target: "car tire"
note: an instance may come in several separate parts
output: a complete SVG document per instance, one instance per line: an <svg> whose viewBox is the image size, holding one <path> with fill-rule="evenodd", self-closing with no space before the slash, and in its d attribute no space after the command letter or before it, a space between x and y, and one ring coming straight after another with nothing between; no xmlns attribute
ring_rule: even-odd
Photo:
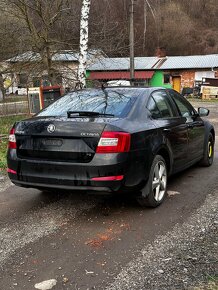
<svg viewBox="0 0 218 290"><path fill-rule="evenodd" d="M152 163L150 171L148 180L146 184L142 190L141 190L140 194L137 198L137 202L142 206L153 207L153 208L159 206L163 201L166 195L167 183L167 168L166 163L163 157L159 155L156 155Z"/></svg>
<svg viewBox="0 0 218 290"><path fill-rule="evenodd" d="M212 165L213 164L214 152L214 138L211 132L210 132L208 136L208 137L204 151L204 154L202 160L200 161L200 165L203 166L208 167Z"/></svg>

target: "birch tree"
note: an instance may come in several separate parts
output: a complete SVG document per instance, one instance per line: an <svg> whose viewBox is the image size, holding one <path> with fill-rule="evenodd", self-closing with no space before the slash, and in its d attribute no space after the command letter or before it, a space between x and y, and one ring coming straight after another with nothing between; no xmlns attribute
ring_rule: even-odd
<svg viewBox="0 0 218 290"><path fill-rule="evenodd" d="M79 83L81 87L85 87L86 83L86 69L87 63L88 43L88 38L89 18L89 14L90 10L91 0L83 0L82 4L81 13L80 32L80 51L79 60L78 79Z"/></svg>

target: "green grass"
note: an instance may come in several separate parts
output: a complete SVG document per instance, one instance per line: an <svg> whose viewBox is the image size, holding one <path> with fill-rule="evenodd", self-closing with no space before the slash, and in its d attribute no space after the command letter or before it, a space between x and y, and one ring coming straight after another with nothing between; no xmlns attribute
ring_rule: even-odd
<svg viewBox="0 0 218 290"><path fill-rule="evenodd" d="M0 137L0 170L5 170L7 166L6 163L6 158L8 139L8 135L11 128L16 121L19 121L26 118L26 115L21 115L17 116L12 116L4 117L0 117L0 136L2 135L7 135L2 138Z"/></svg>
<svg viewBox="0 0 218 290"><path fill-rule="evenodd" d="M27 101L27 96L11 96L13 97L9 96L11 97L6 97L4 100L0 101L0 103L7 103L14 102Z"/></svg>

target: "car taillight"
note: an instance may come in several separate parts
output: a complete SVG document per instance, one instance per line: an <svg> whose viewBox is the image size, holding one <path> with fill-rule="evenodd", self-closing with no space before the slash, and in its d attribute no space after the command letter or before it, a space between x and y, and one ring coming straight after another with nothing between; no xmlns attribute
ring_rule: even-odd
<svg viewBox="0 0 218 290"><path fill-rule="evenodd" d="M103 132L99 141L96 151L96 153L113 153L128 152L130 149L130 144L131 136L129 133L123 132L112 132L106 131L104 132Z"/></svg>
<svg viewBox="0 0 218 290"><path fill-rule="evenodd" d="M9 138L8 148L12 149L16 149L17 148L16 143L15 130L13 127L10 131Z"/></svg>

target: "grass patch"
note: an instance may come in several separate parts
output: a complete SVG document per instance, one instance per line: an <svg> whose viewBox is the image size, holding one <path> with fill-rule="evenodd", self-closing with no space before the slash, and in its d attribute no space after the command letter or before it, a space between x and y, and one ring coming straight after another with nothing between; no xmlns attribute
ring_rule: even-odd
<svg viewBox="0 0 218 290"><path fill-rule="evenodd" d="M207 278L208 282L202 284L202 285L192 288L188 289L191 290L218 290L218 276L213 276L207 275Z"/></svg>
<svg viewBox="0 0 218 290"><path fill-rule="evenodd" d="M0 103L9 103L14 102L27 101L28 100L26 95L25 97L22 96L16 96L14 97L6 97L4 100L0 101Z"/></svg>
<svg viewBox="0 0 218 290"><path fill-rule="evenodd" d="M0 164L0 169L5 170L7 166L6 157L7 152L8 136L10 130L14 123L21 120L26 118L28 116L24 115L21 115L17 116L0 117ZM3 137L1 137L2 136L3 134ZM4 136L5 135L7 136Z"/></svg>

